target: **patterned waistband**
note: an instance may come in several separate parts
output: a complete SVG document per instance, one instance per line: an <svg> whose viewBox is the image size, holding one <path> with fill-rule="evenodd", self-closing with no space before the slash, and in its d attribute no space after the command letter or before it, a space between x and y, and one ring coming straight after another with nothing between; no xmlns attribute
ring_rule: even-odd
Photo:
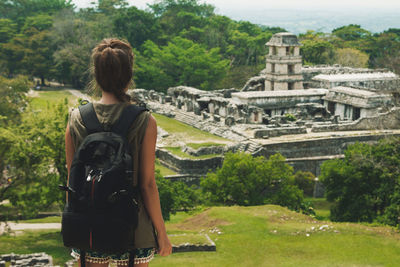
<svg viewBox="0 0 400 267"><path fill-rule="evenodd" d="M114 258L110 255L102 257L92 256L91 256L89 252L89 255L85 255L85 258L86 262L92 263L103 264L110 263L120 265L128 265L129 261L129 259L116 259ZM149 255L143 255L135 256L134 263L135 264L147 263L151 261L154 258L155 250L154 248L151 248L149 252L147 254ZM76 250L72 250L71 255L71 256L77 260L80 260L80 254Z"/></svg>

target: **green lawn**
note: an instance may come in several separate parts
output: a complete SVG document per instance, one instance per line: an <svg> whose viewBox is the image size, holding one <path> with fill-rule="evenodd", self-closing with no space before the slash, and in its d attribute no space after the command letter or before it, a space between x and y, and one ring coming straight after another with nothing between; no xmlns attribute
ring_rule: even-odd
<svg viewBox="0 0 400 267"><path fill-rule="evenodd" d="M373 227L356 224L323 222L317 221L310 217L289 211L285 208L271 205L254 207L214 207L202 213L185 220L183 223L169 224L168 229L170 233L179 232L187 232L192 233L206 231L217 246L217 252L178 253L167 257L158 257L152 262L152 266L350 266L397 266L400 261L400 233L389 227ZM216 228L220 229L221 234L208 231ZM329 224L329 228L322 226Z"/></svg>
<svg viewBox="0 0 400 267"><path fill-rule="evenodd" d="M51 216L47 217L35 219L33 219L17 221L19 223L61 223L61 217L59 216Z"/></svg>
<svg viewBox="0 0 400 267"><path fill-rule="evenodd" d="M185 242L184 233L191 242L202 242L203 234L207 233L217 246L217 252L176 253L168 257L156 257L150 266L271 266L392 266L399 266L400 258L400 232L392 227L374 226L351 223L337 223L317 221L311 217L290 211L282 207L270 205L246 207L214 207L189 214L181 213L172 216L171 221L167 223L167 229L169 233L175 235L170 238L176 243ZM0 236L0 255L12 252L19 253L28 253L43 251L47 252L55 258L55 264L61 264L69 259L69 252L62 247L59 231L28 231L24 234L14 237Z"/></svg>
<svg viewBox="0 0 400 267"><path fill-rule="evenodd" d="M78 104L78 98L69 92L65 90L48 90L44 91L35 91L40 95L37 97L31 97L31 101L30 106L34 109L39 109L43 107L45 107L49 104L59 103L59 102L63 101L68 100L69 105L74 106Z"/></svg>
<svg viewBox="0 0 400 267"><path fill-rule="evenodd" d="M196 143L200 142L202 143L207 142L211 142L221 144L229 143L229 140L195 128L183 123L171 118L158 114L155 113L151 114L155 117L158 126L159 126L169 133L175 135L179 137L182 142L186 140L191 142L189 143Z"/></svg>
<svg viewBox="0 0 400 267"><path fill-rule="evenodd" d="M176 172L168 168L163 165L156 159L155 164L155 169L161 170L160 171L160 172L162 176L174 175L178 174Z"/></svg>
<svg viewBox="0 0 400 267"><path fill-rule="evenodd" d="M165 147L165 149L166 149L175 155L181 157L181 158L196 159L205 159L215 157L221 155L216 154L204 155L198 156L194 156L184 152L181 149L181 147Z"/></svg>
<svg viewBox="0 0 400 267"><path fill-rule="evenodd" d="M53 257L54 264L57 265L64 266L65 262L71 259L69 249L63 247L62 242L61 234L59 230L39 230L35 231L24 231L24 234L19 235L15 236L11 235L4 235L0 236L0 254L8 254L12 252L18 254L25 254L30 253L45 252Z"/></svg>

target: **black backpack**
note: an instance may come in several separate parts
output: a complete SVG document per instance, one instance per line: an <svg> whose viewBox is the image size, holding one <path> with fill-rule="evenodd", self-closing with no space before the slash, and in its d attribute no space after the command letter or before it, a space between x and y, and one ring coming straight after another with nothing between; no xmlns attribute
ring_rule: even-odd
<svg viewBox="0 0 400 267"><path fill-rule="evenodd" d="M106 132L98 120L92 102L78 107L88 135L84 138L74 155L70 171L69 182L67 186L59 186L63 190L68 191L68 199L62 217L62 234L64 245L68 247L80 249L81 255L81 266L85 266L85 251L90 250L109 253L115 253L130 252L129 266L133 266L134 256L134 234L138 219L138 207L137 202L138 188L133 186L133 160L127 138L128 131L133 122L145 108L129 105L123 111L119 119L113 126L111 131Z"/></svg>

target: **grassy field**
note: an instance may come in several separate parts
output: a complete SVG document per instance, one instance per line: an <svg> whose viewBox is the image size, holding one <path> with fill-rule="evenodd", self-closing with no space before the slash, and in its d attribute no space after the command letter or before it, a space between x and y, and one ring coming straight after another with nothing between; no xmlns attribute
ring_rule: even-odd
<svg viewBox="0 0 400 267"><path fill-rule="evenodd" d="M157 125L159 126L169 133L174 135L178 140L184 141L186 140L191 142L189 143L205 143L210 142L219 144L223 144L230 143L230 141L224 138L205 132L173 119L159 114L153 113L153 115L157 121Z"/></svg>
<svg viewBox="0 0 400 267"><path fill-rule="evenodd" d="M30 106L34 109L41 109L39 108L45 107L49 104L54 104L60 102L65 101L65 99L69 99L68 100L69 105L73 106L78 104L78 98L69 92L65 90L60 90L56 89L52 90L48 89L49 90L39 91L34 91L35 93L31 98Z"/></svg>
<svg viewBox="0 0 400 267"><path fill-rule="evenodd" d="M160 171L160 172L162 176L174 175L178 174L176 172L168 168L163 165L156 159L155 164L155 169L161 170Z"/></svg>
<svg viewBox="0 0 400 267"><path fill-rule="evenodd" d="M290 211L282 207L271 205L246 207L213 207L194 214L177 213L167 224L167 231L174 236L170 238L175 244L185 242L185 233L189 241L200 242L206 232L217 245L217 252L176 253L168 257L156 257L150 266L322 266L399 266L400 258L400 232L394 228L379 226L374 227L365 225L349 223L334 223L327 221L318 221L311 217ZM55 258L56 264L60 264L69 259L68 252L62 246L58 231L40 231L34 232L28 231L24 234L14 237L0 236L0 254L13 252L20 253L46 251Z"/></svg>

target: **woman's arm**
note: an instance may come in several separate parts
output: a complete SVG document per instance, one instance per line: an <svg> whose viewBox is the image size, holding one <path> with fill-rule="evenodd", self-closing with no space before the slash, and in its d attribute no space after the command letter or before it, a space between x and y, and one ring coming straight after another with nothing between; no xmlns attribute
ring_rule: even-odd
<svg viewBox="0 0 400 267"><path fill-rule="evenodd" d="M68 124L66 129L65 136L65 146L66 160L68 175L68 180L69 178L70 170L71 166L75 151L75 149L72 138L70 133L69 124ZM68 202L68 191L66 195L67 200Z"/></svg>
<svg viewBox="0 0 400 267"><path fill-rule="evenodd" d="M154 168L155 158L155 148L157 136L157 127L155 119L151 116L150 116L146 131L143 140L140 155L140 174L141 180L140 187L144 204L149 215L157 232L157 236L159 248L159 255L166 256L172 253L172 246L168 238L164 222L161 211L158 189L155 180Z"/></svg>

